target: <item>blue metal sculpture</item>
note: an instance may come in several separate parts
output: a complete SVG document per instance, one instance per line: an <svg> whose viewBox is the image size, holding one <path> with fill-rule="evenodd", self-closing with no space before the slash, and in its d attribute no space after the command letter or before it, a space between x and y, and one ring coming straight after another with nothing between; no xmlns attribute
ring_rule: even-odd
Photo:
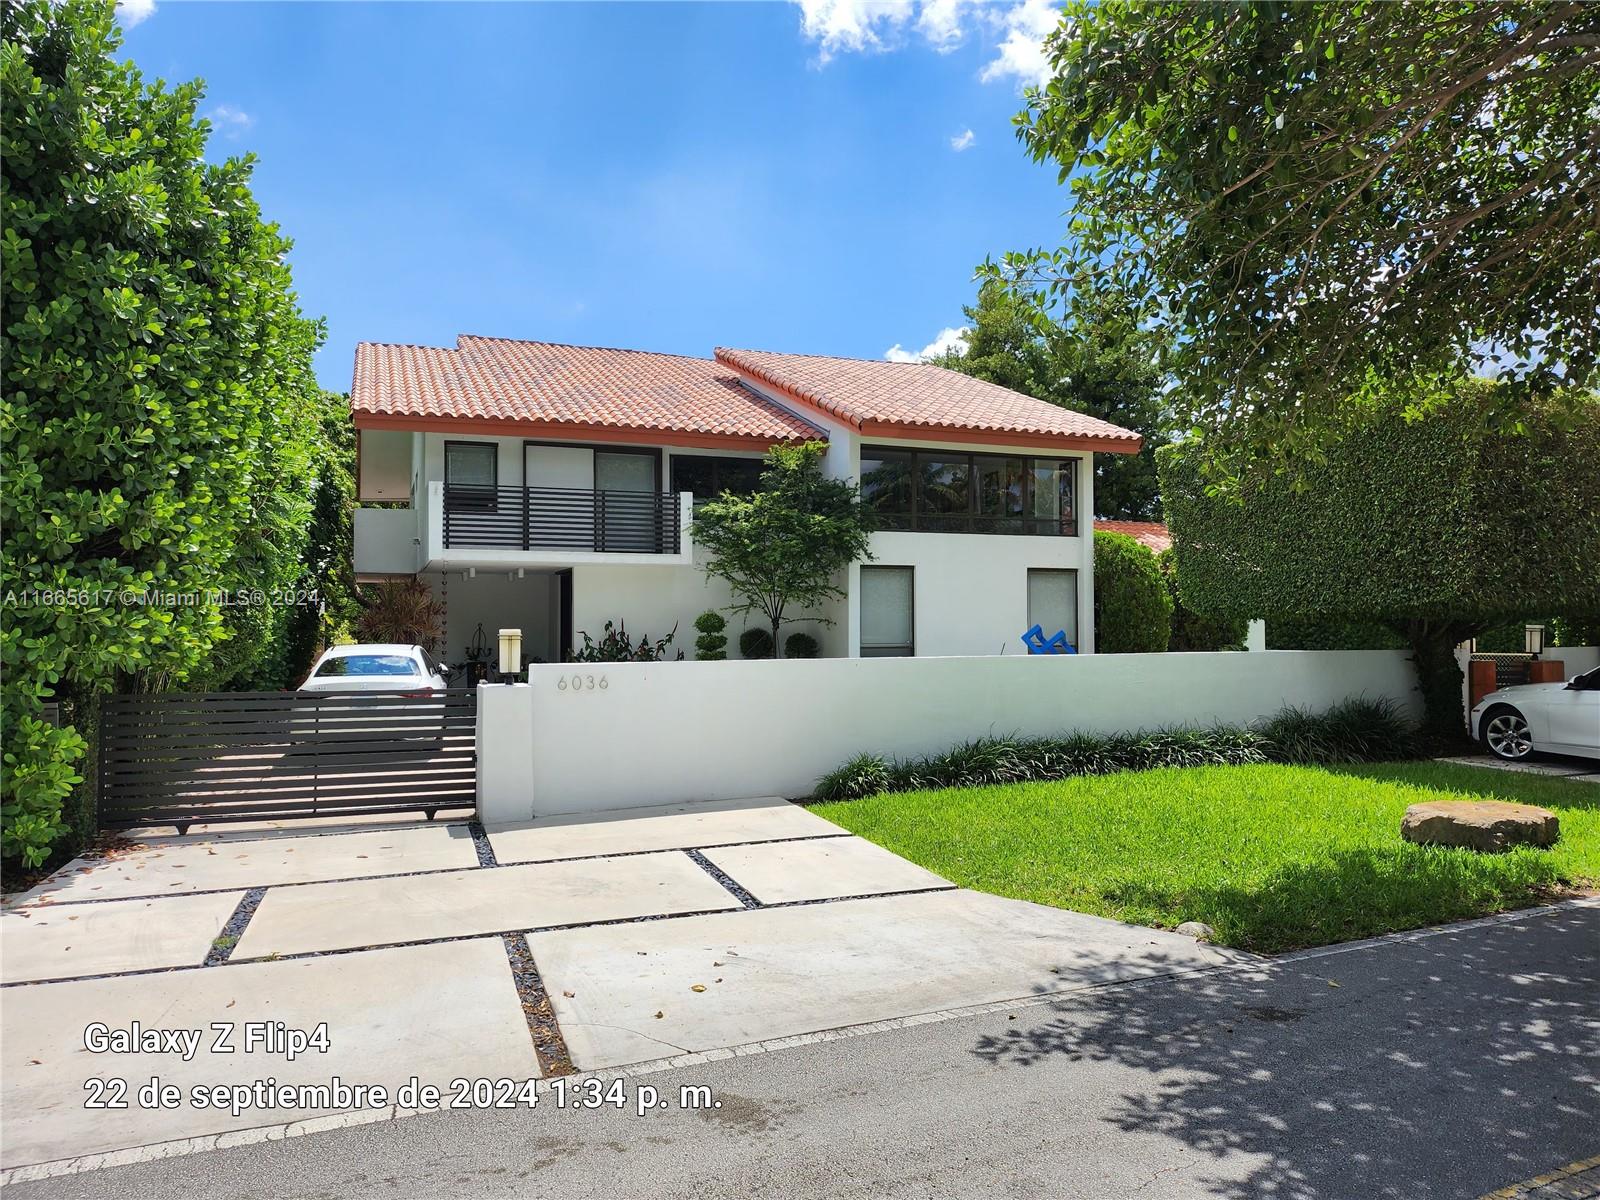
<svg viewBox="0 0 1600 1200"><path fill-rule="evenodd" d="M1042 627L1037 623L1020 636L1030 655L1045 654L1077 654L1076 648L1068 641L1064 629L1047 638L1043 635Z"/></svg>

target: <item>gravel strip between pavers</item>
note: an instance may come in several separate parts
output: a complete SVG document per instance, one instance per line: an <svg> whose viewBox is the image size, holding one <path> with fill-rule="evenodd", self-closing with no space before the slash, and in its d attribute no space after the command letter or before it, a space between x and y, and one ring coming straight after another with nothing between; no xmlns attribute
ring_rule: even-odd
<svg viewBox="0 0 1600 1200"><path fill-rule="evenodd" d="M267 891L266 886L248 889L213 943L204 960L202 966L209 967L223 964L228 961L234 949Z"/></svg>
<svg viewBox="0 0 1600 1200"><path fill-rule="evenodd" d="M576 1072L550 1000L536 966L525 933L502 934L513 978L541 1069L544 1078L575 1074Z"/></svg>

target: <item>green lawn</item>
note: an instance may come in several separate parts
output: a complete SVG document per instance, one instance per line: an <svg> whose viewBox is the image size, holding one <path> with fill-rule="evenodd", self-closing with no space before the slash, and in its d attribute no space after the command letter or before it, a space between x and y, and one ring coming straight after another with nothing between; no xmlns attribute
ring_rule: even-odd
<svg viewBox="0 0 1600 1200"><path fill-rule="evenodd" d="M813 811L966 887L1137 923L1169 928L1189 919L1210 923L1223 944L1267 953L1324 944L1537 904L1575 889L1600 888L1600 784L1428 762L1321 768L1274 765L1177 768L1028 784L890 794L814 806ZM1541 805L1559 814L1562 839L1552 851L1523 848L1497 855L1403 843L1398 832L1406 805L1444 798L1495 798Z"/></svg>

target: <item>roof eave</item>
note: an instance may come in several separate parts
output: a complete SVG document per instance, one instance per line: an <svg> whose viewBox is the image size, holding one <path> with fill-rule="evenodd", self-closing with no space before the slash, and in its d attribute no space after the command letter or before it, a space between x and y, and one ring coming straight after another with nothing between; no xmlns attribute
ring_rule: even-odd
<svg viewBox="0 0 1600 1200"><path fill-rule="evenodd" d="M453 433L554 438L563 440L629 443L708 449L766 449L773 445L827 439L824 433L804 434L796 432L782 437L702 431L666 430L657 428L544 421L462 415L422 415L382 413L352 409L355 429Z"/></svg>

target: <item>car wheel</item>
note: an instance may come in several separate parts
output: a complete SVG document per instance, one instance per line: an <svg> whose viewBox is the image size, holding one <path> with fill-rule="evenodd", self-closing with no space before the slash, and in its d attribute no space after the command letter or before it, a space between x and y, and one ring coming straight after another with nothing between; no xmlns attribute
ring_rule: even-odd
<svg viewBox="0 0 1600 1200"><path fill-rule="evenodd" d="M1531 732L1525 719L1520 712L1511 708L1498 708L1487 714L1483 728L1483 743L1490 753L1499 758L1510 761L1520 761L1526 759L1532 752Z"/></svg>

